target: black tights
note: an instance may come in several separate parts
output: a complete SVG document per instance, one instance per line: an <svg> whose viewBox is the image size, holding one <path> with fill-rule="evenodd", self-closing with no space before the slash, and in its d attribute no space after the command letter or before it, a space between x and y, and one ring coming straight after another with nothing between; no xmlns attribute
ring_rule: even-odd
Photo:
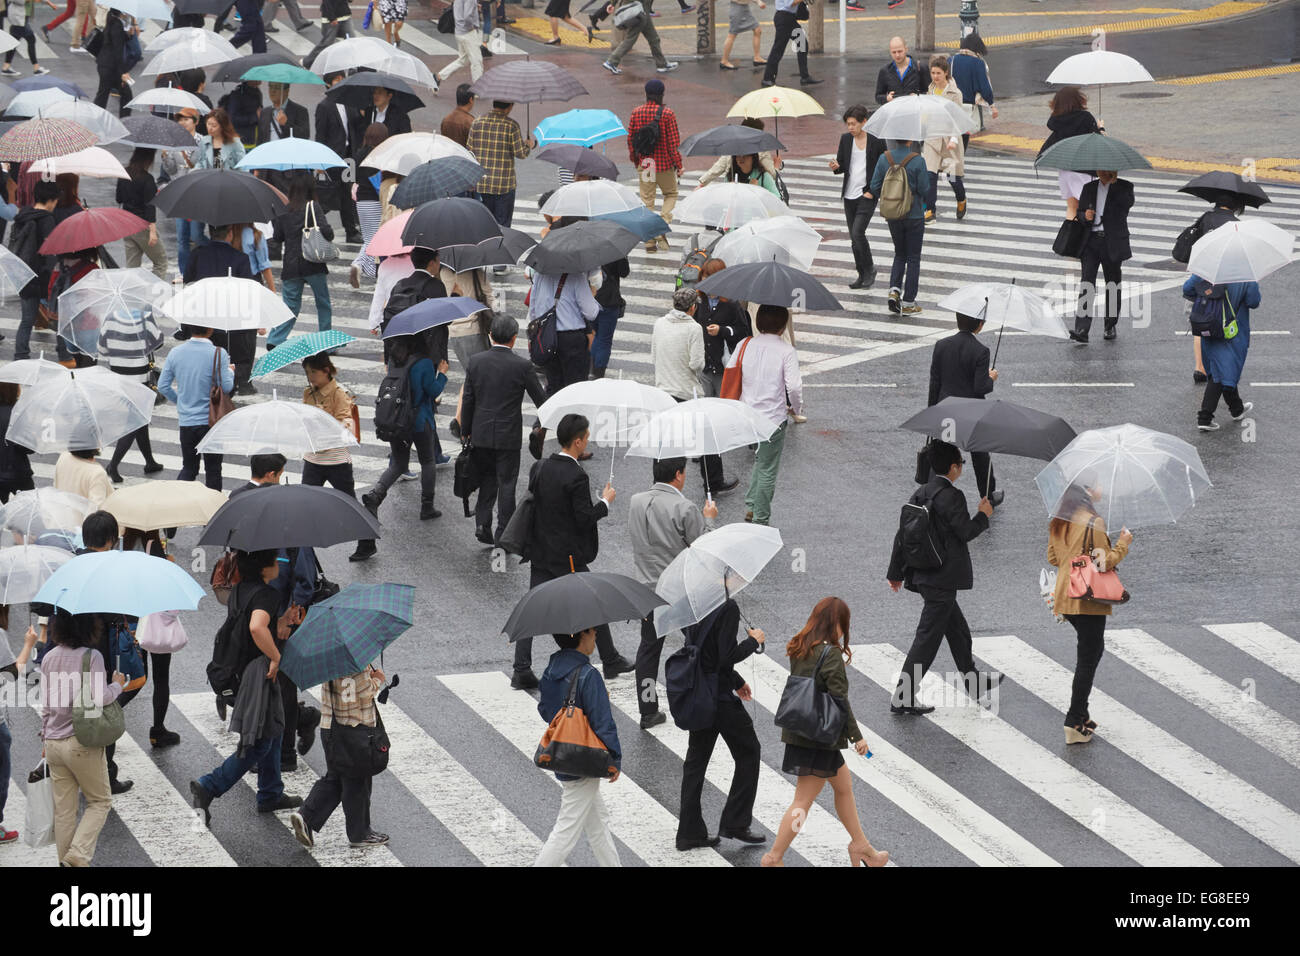
<svg viewBox="0 0 1300 956"><path fill-rule="evenodd" d="M133 443L137 443L146 463L150 465L154 464L148 424L132 432L127 434L117 442L108 467L115 472Z"/></svg>
<svg viewBox="0 0 1300 956"><path fill-rule="evenodd" d="M152 691L153 729L161 729L165 726L164 722L169 708L170 694L170 670L171 654L154 653L148 655L152 668L151 678L153 685Z"/></svg>
<svg viewBox="0 0 1300 956"><path fill-rule="evenodd" d="M1066 726L1077 726L1089 720L1088 702L1098 664L1104 652L1104 633L1107 616L1099 614L1066 614L1066 620L1073 626L1077 635L1077 651L1076 666L1073 680L1070 707L1064 722Z"/></svg>

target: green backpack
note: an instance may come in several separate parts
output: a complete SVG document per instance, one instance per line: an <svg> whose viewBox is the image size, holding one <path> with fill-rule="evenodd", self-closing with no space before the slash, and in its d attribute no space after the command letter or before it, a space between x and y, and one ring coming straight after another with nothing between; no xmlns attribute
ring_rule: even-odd
<svg viewBox="0 0 1300 956"><path fill-rule="evenodd" d="M911 212L914 202L914 197L906 171L907 164L919 155L916 151L909 152L900 163L896 163L888 150L885 154L889 164L889 168L884 175L878 201L878 211L885 220L897 220L907 217Z"/></svg>
<svg viewBox="0 0 1300 956"><path fill-rule="evenodd" d="M80 744L86 747L104 747L112 744L123 735L125 728L123 711L117 700L102 706L95 704L91 682L90 656L92 652L88 648L81 663L81 686L72 706L72 719L75 737Z"/></svg>

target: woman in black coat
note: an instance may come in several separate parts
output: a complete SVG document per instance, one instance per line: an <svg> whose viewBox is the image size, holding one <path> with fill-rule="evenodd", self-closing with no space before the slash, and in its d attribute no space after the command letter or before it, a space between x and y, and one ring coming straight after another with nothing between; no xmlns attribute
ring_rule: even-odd
<svg viewBox="0 0 1300 956"><path fill-rule="evenodd" d="M866 231L878 201L869 191L869 184L877 161L886 148L884 142L866 132L865 124L871 112L861 104L849 107L842 116L848 130L840 137L836 158L828 163L832 173L846 177L842 197L858 279L848 286L853 289L868 289L875 282L876 272Z"/></svg>
<svg viewBox="0 0 1300 956"><path fill-rule="evenodd" d="M293 315L292 319L272 329L267 336L267 351L283 343L292 331L301 307L304 285L310 285L314 295L319 332L332 328L332 310L325 263L309 261L303 257L302 247L304 223L318 227L322 236L332 241L335 233L327 220L325 210L315 198L315 183L311 173L297 172L289 183L287 209L274 220L273 241L282 243L281 297Z"/></svg>
<svg viewBox="0 0 1300 956"><path fill-rule="evenodd" d="M94 105L105 108L111 91L117 90L119 94L119 116L125 116L128 112L128 105L132 96L127 63L127 45L128 31L136 28L128 28L126 17L116 9L110 8L99 51L96 55L96 66L99 77L99 85L94 100Z"/></svg>
<svg viewBox="0 0 1300 956"><path fill-rule="evenodd" d="M13 408L20 396L20 386L12 383L0 383L0 503L7 503L11 494L34 488L33 472L29 460L31 451L2 437L7 432Z"/></svg>
<svg viewBox="0 0 1300 956"><path fill-rule="evenodd" d="M1058 90L1050 102L1051 114L1046 124L1051 132L1040 148L1038 156L1058 142L1075 136L1103 132L1104 129L1087 109L1087 98L1079 86L1066 86ZM1067 204L1067 220L1076 218L1081 190L1091 178L1088 174L1064 170L1059 172L1060 194Z"/></svg>
<svg viewBox="0 0 1300 956"><path fill-rule="evenodd" d="M719 397L727 352L734 352L744 339L752 335L749 312L737 302L699 292L699 302L692 316L704 331L705 365L700 375L703 397ZM702 265L700 275L701 281L725 268L725 261L711 257Z"/></svg>

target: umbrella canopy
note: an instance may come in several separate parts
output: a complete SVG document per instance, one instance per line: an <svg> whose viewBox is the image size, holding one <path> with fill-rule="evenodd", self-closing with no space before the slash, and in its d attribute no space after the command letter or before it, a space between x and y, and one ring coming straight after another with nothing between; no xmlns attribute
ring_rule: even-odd
<svg viewBox="0 0 1300 956"><path fill-rule="evenodd" d="M15 93L26 91L53 88L58 88L79 99L90 99L90 95L76 83L53 75L40 75L18 79L9 84L9 89Z"/></svg>
<svg viewBox="0 0 1300 956"><path fill-rule="evenodd" d="M169 30L162 33L146 47L146 52L153 52L152 48L158 50L141 71L142 76L174 74L185 70L208 67L238 58L240 54L226 39L206 30L192 27L179 30ZM162 46L155 47L156 42L175 33L182 35Z"/></svg>
<svg viewBox="0 0 1300 956"><path fill-rule="evenodd" d="M39 536L49 532L79 529L86 516L93 510L90 501L80 495L47 487L17 493L11 496L7 504L0 506L0 525L3 529L20 533L27 539L34 540Z"/></svg>
<svg viewBox="0 0 1300 956"><path fill-rule="evenodd" d="M728 266L703 281L697 286L701 292L730 299L784 307L797 311L817 312L842 310L843 306L815 277L799 269L773 261Z"/></svg>
<svg viewBox="0 0 1300 956"><path fill-rule="evenodd" d="M238 53L230 42L215 32L199 27L184 27L165 30L159 33L144 45L143 51L147 53L155 53L176 45L182 45L200 47L225 47ZM175 4L176 12L183 14L197 11L181 8L192 4L196 0L182 0ZM219 7L219 0L207 0L214 8ZM215 15L222 12L222 8L209 11Z"/></svg>
<svg viewBox="0 0 1300 956"><path fill-rule="evenodd" d="M824 114L825 110L813 97L799 90L777 86L773 86L752 91L739 98L727 113L727 117L754 117L759 118L778 117L793 117Z"/></svg>
<svg viewBox="0 0 1300 956"><path fill-rule="evenodd" d="M566 101L589 92L572 73L548 61L521 61L517 60L488 69L472 85L472 90L480 99L516 103L527 103L547 101Z"/></svg>
<svg viewBox="0 0 1300 956"><path fill-rule="evenodd" d="M196 145L192 135L175 121L149 115L138 115L129 117L123 121L128 133L120 142L124 145L157 149L192 148Z"/></svg>
<svg viewBox="0 0 1300 956"><path fill-rule="evenodd" d="M775 136L762 130L735 124L729 124L716 127L691 135L681 142L680 151L682 156L729 156L755 154L762 151L781 150L787 148Z"/></svg>
<svg viewBox="0 0 1300 956"><path fill-rule="evenodd" d="M304 455L358 444L350 428L320 408L302 403L273 400L236 408L210 428L198 446L199 453L249 456L277 452L293 458Z"/></svg>
<svg viewBox="0 0 1300 956"><path fill-rule="evenodd" d="M759 412L737 400L707 397L679 403L653 416L635 436L625 455L650 458L695 457L716 454L768 440L777 427Z"/></svg>
<svg viewBox="0 0 1300 956"><path fill-rule="evenodd" d="M14 96L5 109L5 115L10 118L32 117L42 113L45 109L61 104L75 102L75 97L63 90L56 87L45 87L47 88L23 91Z"/></svg>
<svg viewBox="0 0 1300 956"><path fill-rule="evenodd" d="M490 307L475 299L463 296L448 296L426 299L396 314L389 322L383 335L385 339L414 334L470 316Z"/></svg>
<svg viewBox="0 0 1300 956"><path fill-rule="evenodd" d="M1270 223L1256 218L1244 221L1225 223L1201 237L1193 246L1187 268L1190 273L1217 284L1258 280L1292 262L1293 235Z"/></svg>
<svg viewBox="0 0 1300 956"><path fill-rule="evenodd" d="M220 546L249 551L295 547L329 547L338 543L380 538L379 523L355 499L332 488L295 484L270 486L249 491L229 500L213 518L199 539L199 544Z"/></svg>
<svg viewBox="0 0 1300 956"><path fill-rule="evenodd" d="M152 317L152 310L172 295L171 284L159 280L148 270L140 268L94 269L58 297L58 332L77 351L93 356L99 351L101 334L106 330L111 316L128 325L151 326L153 331L145 337L152 343L146 352L152 352L161 347L161 336ZM113 329L115 337L125 332L120 326Z"/></svg>
<svg viewBox="0 0 1300 956"><path fill-rule="evenodd" d="M401 134L388 137L366 155L360 164L361 168L393 173L399 175L407 175L420 165L431 160L449 156L456 156L473 161L477 161L471 152L456 141L437 133L420 132ZM327 53L336 47L329 47Z"/></svg>
<svg viewBox="0 0 1300 956"><path fill-rule="evenodd" d="M759 186L747 183L715 182L695 190L677 204L673 217L679 222L703 225L726 231L756 219L794 215L791 209L776 196Z"/></svg>
<svg viewBox="0 0 1300 956"><path fill-rule="evenodd" d="M193 170L184 176L173 180L157 193L154 203L158 211L174 218L189 218L215 225L270 221L286 210L285 204L275 190L267 183L246 172L223 169Z"/></svg>
<svg viewBox="0 0 1300 956"><path fill-rule="evenodd" d="M140 217L115 207L96 207L72 215L56 226L39 249L44 255L58 255L101 246L148 228L148 223Z"/></svg>
<svg viewBox="0 0 1300 956"><path fill-rule="evenodd" d="M656 414L676 406L676 400L664 390L628 379L601 378L589 381L579 381L562 388L543 403L538 412L541 426L554 429L566 414L580 414L589 420L592 441L616 444L626 443L629 434L640 429Z"/></svg>
<svg viewBox="0 0 1300 956"><path fill-rule="evenodd" d="M130 178L122 164L110 153L101 147L93 146L73 154L40 160L32 164L29 171L52 177L63 174L74 174L81 177L92 178L111 178L126 179Z"/></svg>
<svg viewBox="0 0 1300 956"><path fill-rule="evenodd" d="M402 242L402 234L412 214L412 210L407 210L382 223L365 247L365 252L374 257L385 257L409 254L415 246Z"/></svg>
<svg viewBox="0 0 1300 956"><path fill-rule="evenodd" d="M60 548L44 546L23 545L0 550L0 604L9 605L30 602L57 568L71 560L73 554Z"/></svg>
<svg viewBox="0 0 1300 956"><path fill-rule="evenodd" d="M372 97L374 89L389 89L393 94L392 103L408 113L424 107L424 102L417 96L404 79L394 75L376 72L354 73L325 92L326 99L360 109L364 109L372 105Z"/></svg>
<svg viewBox="0 0 1300 956"><path fill-rule="evenodd" d="M1178 191L1192 195L1215 204L1226 195L1246 206L1257 208L1271 201L1263 189L1258 183L1245 181L1238 172L1232 171L1215 170L1198 176L1181 187Z"/></svg>
<svg viewBox="0 0 1300 956"><path fill-rule="evenodd" d="M1121 84L1153 81L1152 75L1134 58L1117 52L1106 50L1094 50L1071 56L1059 63L1047 77L1046 82L1058 84L1093 85Z"/></svg>
<svg viewBox="0 0 1300 956"><path fill-rule="evenodd" d="M1045 300L1025 287L1012 283L999 283L987 282L964 286L942 299L936 307L940 310L948 310L975 318L982 318L989 328L1009 328L1063 339L1068 337L1062 317L1052 311Z"/></svg>
<svg viewBox="0 0 1300 956"><path fill-rule="evenodd" d="M227 276L206 278L186 285L160 307L163 314L181 324L231 331L274 327L294 317L279 295L255 280Z"/></svg>
<svg viewBox="0 0 1300 956"><path fill-rule="evenodd" d="M174 8L176 13L183 14L193 14L218 15L229 8L229 4L221 0L174 0Z"/></svg>
<svg viewBox="0 0 1300 956"><path fill-rule="evenodd" d="M617 166L612 160L583 146L569 143L553 143L532 154L534 158L569 170L576 175L584 175L610 180L616 180L618 176Z"/></svg>
<svg viewBox="0 0 1300 956"><path fill-rule="evenodd" d="M314 170L344 167L349 164L326 145L310 140L291 136L277 140L272 140L257 146L248 152L236 167L240 170L266 169L279 170L309 169Z"/></svg>
<svg viewBox="0 0 1300 956"><path fill-rule="evenodd" d="M599 179L569 183L555 190L540 209L541 214L555 217L568 216L590 217L613 213L626 212L645 208L638 192L613 180Z"/></svg>
<svg viewBox="0 0 1300 956"><path fill-rule="evenodd" d="M132 97L131 110L149 108L171 113L186 109L194 109L201 115L205 115L211 109L196 96L182 89L168 86L148 89Z"/></svg>
<svg viewBox="0 0 1300 956"><path fill-rule="evenodd" d="M486 206L476 200L460 197L435 200L422 205L413 211L401 234L402 244L432 249L439 249L449 245L471 244L502 236L501 227Z"/></svg>
<svg viewBox="0 0 1300 956"><path fill-rule="evenodd" d="M609 110L599 109L575 109L543 119L534 130L534 135L539 145L544 147L553 144L567 144L583 147L591 146L626 135L626 129L616 115Z"/></svg>
<svg viewBox="0 0 1300 956"><path fill-rule="evenodd" d="M468 192L473 191L486 172L477 162L458 157L449 156L423 163L412 170L392 192L389 199L390 204L399 209L412 209L432 200L463 195Z"/></svg>
<svg viewBox="0 0 1300 956"><path fill-rule="evenodd" d="M473 245L457 245L444 248L440 253L440 264L456 273L494 265L511 265L517 263L521 257L537 244L537 240L519 230L502 226L502 237L485 240Z"/></svg>
<svg viewBox="0 0 1300 956"><path fill-rule="evenodd" d="M42 353L42 357L12 361L0 368L0 382L10 382L27 388L53 380L63 380L71 377L71 371L57 362L44 359Z"/></svg>
<svg viewBox="0 0 1300 956"><path fill-rule="evenodd" d="M24 390L12 412L6 438L37 453L106 448L124 436L148 424L153 412L155 393L145 385L131 381L102 367L79 369L65 381L54 381Z"/></svg>
<svg viewBox="0 0 1300 956"><path fill-rule="evenodd" d="M750 584L783 547L781 535L776 528L748 523L733 523L704 534L677 555L660 576L655 591L668 604L655 610L655 631L660 636L698 622Z"/></svg>
<svg viewBox="0 0 1300 956"><path fill-rule="evenodd" d="M591 217L595 220L607 220L613 222L634 233L640 240L645 241L667 234L671 231L667 222L663 217L644 206L635 209L622 212L606 213Z"/></svg>
<svg viewBox="0 0 1300 956"><path fill-rule="evenodd" d="M205 526L227 501L226 493L213 490L196 481L166 480L153 480L120 488L105 498L102 509L114 515L122 528L150 531L173 527Z"/></svg>
<svg viewBox="0 0 1300 956"><path fill-rule="evenodd" d="M101 314L86 312L77 322L65 323L61 314L59 322L60 334L72 350L95 358L110 368L134 367L143 368L149 365L154 355L163 347L163 337L151 308L113 311Z"/></svg>
<svg viewBox="0 0 1300 956"><path fill-rule="evenodd" d="M908 419L900 427L946 441L968 451L1002 453L1050 461L1076 437L1075 430L1061 418L1006 401L948 397Z"/></svg>
<svg viewBox="0 0 1300 956"><path fill-rule="evenodd" d="M0 161L13 162L33 161L51 157L64 156L95 145L97 141L94 134L79 124L69 120L37 118L20 123L0 136Z"/></svg>
<svg viewBox="0 0 1300 956"><path fill-rule="evenodd" d="M583 221L550 231L523 259L524 264L543 274L584 273L624 257L641 241L636 234L611 221Z"/></svg>
<svg viewBox="0 0 1300 956"><path fill-rule="evenodd" d="M280 667L299 687L311 687L360 672L380 657L382 651L413 625L414 586L404 584L386 583L370 585L353 583L324 601L312 604L290 643L285 646Z"/></svg>
<svg viewBox="0 0 1300 956"><path fill-rule="evenodd" d="M320 53L310 67L313 72L321 76L363 68L389 74L435 90L438 86L437 80L423 63L415 57L376 37L364 36L354 36L348 39L336 41Z"/></svg>
<svg viewBox="0 0 1300 956"><path fill-rule="evenodd" d="M44 117L68 119L81 125L92 132L102 145L120 141L128 135L128 129L118 117L86 100L74 100L69 102L56 103L43 109L40 114Z"/></svg>
<svg viewBox="0 0 1300 956"><path fill-rule="evenodd" d="M877 109L867 121L868 132L881 139L912 141L918 142L931 137L956 137L978 130L974 120L956 103L944 96L926 95L896 97Z"/></svg>
<svg viewBox="0 0 1300 956"><path fill-rule="evenodd" d="M1118 171L1132 169L1149 169L1152 165L1131 146L1111 136L1098 133L1090 133L1061 140L1043 152L1036 160L1036 166L1091 173L1100 170Z"/></svg>
<svg viewBox="0 0 1300 956"><path fill-rule="evenodd" d="M779 216L774 218L753 220L727 233L716 244L710 254L732 266L747 263L774 261L805 270L811 270L822 236L796 216Z"/></svg>
<svg viewBox="0 0 1300 956"><path fill-rule="evenodd" d="M153 19L163 21L170 21L172 15L170 6L163 0L113 0L113 8L138 20L147 19Z"/></svg>
<svg viewBox="0 0 1300 956"><path fill-rule="evenodd" d="M203 588L180 566L139 551L91 552L74 557L54 571L33 599L34 603L50 604L74 614L91 613L119 614L140 617L160 611L195 609L204 594Z"/></svg>
<svg viewBox="0 0 1300 956"><path fill-rule="evenodd" d="M1091 507L1100 515L1111 533L1124 526L1131 529L1175 522L1194 506L1196 497L1212 484L1195 448L1181 439L1129 423L1082 432L1034 478L1050 516L1072 519L1081 507Z"/></svg>
<svg viewBox="0 0 1300 956"><path fill-rule="evenodd" d="M293 64L275 63L251 67L241 76L241 80L307 85L325 85L324 80L314 72Z"/></svg>
<svg viewBox="0 0 1300 956"><path fill-rule="evenodd" d="M251 374L253 378L262 376L299 362L310 356L326 352L332 352L358 339L334 329L306 334L291 337L273 350L264 354L255 361Z"/></svg>
<svg viewBox="0 0 1300 956"><path fill-rule="evenodd" d="M533 588L517 603L502 631L512 641L547 634L575 634L592 627L617 621L640 620L665 601L648 587L625 575L602 572L579 572L563 575Z"/></svg>
<svg viewBox="0 0 1300 956"><path fill-rule="evenodd" d="M33 271L23 260L6 248L0 248L0 300L9 295L19 293L24 286L36 275Z"/></svg>
<svg viewBox="0 0 1300 956"><path fill-rule="evenodd" d="M298 65L298 61L286 53L274 52L247 54L225 62L211 74L209 82L214 83L240 83L244 74L249 70L259 66L280 64L281 65Z"/></svg>

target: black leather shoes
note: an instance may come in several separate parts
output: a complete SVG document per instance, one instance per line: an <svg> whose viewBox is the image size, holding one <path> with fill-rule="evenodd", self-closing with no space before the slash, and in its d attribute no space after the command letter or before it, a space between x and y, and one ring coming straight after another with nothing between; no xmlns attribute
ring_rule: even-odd
<svg viewBox="0 0 1300 956"><path fill-rule="evenodd" d="M906 706L891 705L890 710L891 714L897 716L903 715L916 716L924 715L934 711L936 707L928 705Z"/></svg>
<svg viewBox="0 0 1300 956"><path fill-rule="evenodd" d="M205 827L210 827L211 815L209 809L211 803L215 797L212 793L205 789L198 780L191 780L190 787L194 808L202 811Z"/></svg>
<svg viewBox="0 0 1300 956"><path fill-rule="evenodd" d="M1071 330L1067 330L1070 339L1076 343L1085 345L1088 344L1088 334Z"/></svg>
<svg viewBox="0 0 1300 956"><path fill-rule="evenodd" d="M739 485L739 478L732 478L728 480L725 480L720 484L711 488L711 491L716 494L723 494L732 491Z"/></svg>
<svg viewBox="0 0 1300 956"><path fill-rule="evenodd" d="M667 716L661 711L657 711L640 718L640 728L646 730L666 722Z"/></svg>
<svg viewBox="0 0 1300 956"><path fill-rule="evenodd" d="M367 560L377 554L377 546L373 540L359 541L355 550L349 557L349 562L359 562Z"/></svg>
<svg viewBox="0 0 1300 956"><path fill-rule="evenodd" d="M603 674L606 679L613 679L625 673L631 672L635 670L635 664L620 656L609 662L602 662L603 666Z"/></svg>
<svg viewBox="0 0 1300 956"><path fill-rule="evenodd" d="M756 833L751 829L742 830L719 831L719 836L739 841L748 844L756 845L766 843L766 836Z"/></svg>
<svg viewBox="0 0 1300 956"><path fill-rule="evenodd" d="M1117 339L1117 329L1114 327L1110 327L1105 329L1103 337L1105 341L1111 341Z"/></svg>
<svg viewBox="0 0 1300 956"><path fill-rule="evenodd" d="M288 809L294 809L302 805L303 799L295 795L283 794L275 802L265 805L259 804L256 810L260 813L270 813L281 810Z"/></svg>
<svg viewBox="0 0 1300 956"><path fill-rule="evenodd" d="M511 682L512 689L519 690L527 690L537 688L540 683L531 669L513 671Z"/></svg>
<svg viewBox="0 0 1300 956"><path fill-rule="evenodd" d="M110 791L112 795L119 795L128 792L133 786L133 781L125 779L114 779L110 781Z"/></svg>
<svg viewBox="0 0 1300 956"><path fill-rule="evenodd" d="M680 851L686 851L703 848L715 848L721 844L721 836L714 836L703 839L687 840L678 839L676 842L676 848Z"/></svg>

